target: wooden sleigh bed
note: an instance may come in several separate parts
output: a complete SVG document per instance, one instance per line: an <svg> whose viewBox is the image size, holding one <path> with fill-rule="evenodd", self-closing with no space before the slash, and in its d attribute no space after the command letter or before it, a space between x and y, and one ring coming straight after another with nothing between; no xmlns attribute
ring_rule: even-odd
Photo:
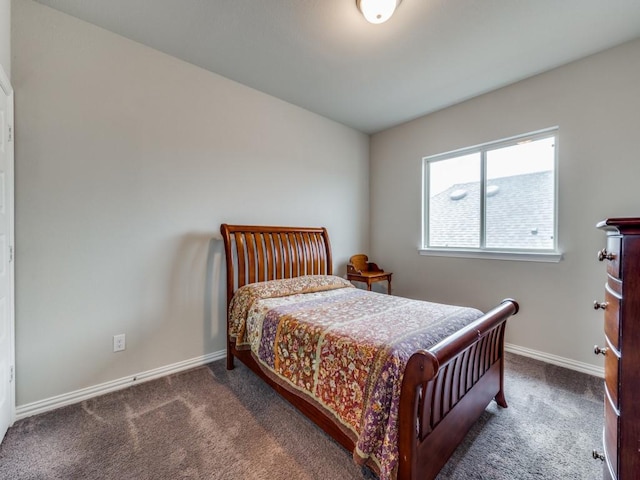
<svg viewBox="0 0 640 480"><path fill-rule="evenodd" d="M507 407L503 389L504 357L504 333L507 318L518 312L518 303L508 298L488 312L427 349L418 348L409 358L403 372L397 416L397 464L393 474L400 480L434 479L489 403L494 399L502 407ZM221 232L224 241L227 270L227 369L234 369L234 358L238 358L254 372L345 448L353 452L356 446L355 440L331 412L272 375L258 360L251 350L236 344L236 339L229 332L230 307L235 293L246 285L296 277L333 275L332 258L328 234L325 228L312 228L245 226L221 224Z"/></svg>

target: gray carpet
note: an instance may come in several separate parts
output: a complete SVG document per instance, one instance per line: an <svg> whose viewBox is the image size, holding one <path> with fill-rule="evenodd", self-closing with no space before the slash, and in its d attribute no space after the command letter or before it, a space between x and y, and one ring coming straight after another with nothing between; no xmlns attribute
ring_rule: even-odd
<svg viewBox="0 0 640 480"><path fill-rule="evenodd" d="M374 479L374 475L352 463L351 456L241 365L231 372L226 372L223 361L171 376L16 422L0 447L0 479L186 479L325 480ZM489 480L566 479L602 479L602 463L591 459L591 450L601 444L603 397L602 380L514 355L508 355L506 383L507 410L491 404L440 474L438 479L485 479Z"/></svg>

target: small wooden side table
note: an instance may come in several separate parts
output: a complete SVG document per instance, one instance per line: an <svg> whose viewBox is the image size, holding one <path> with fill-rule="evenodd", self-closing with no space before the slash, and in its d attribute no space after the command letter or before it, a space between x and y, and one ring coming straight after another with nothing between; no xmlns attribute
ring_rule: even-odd
<svg viewBox="0 0 640 480"><path fill-rule="evenodd" d="M371 285L376 282L383 281L387 281L387 293L391 295L391 284L392 272L385 272L385 271L372 262L368 262L368 257L363 254L358 254L351 257L348 265L347 266L347 279L350 281L355 281L362 282L367 284L367 289L371 292Z"/></svg>

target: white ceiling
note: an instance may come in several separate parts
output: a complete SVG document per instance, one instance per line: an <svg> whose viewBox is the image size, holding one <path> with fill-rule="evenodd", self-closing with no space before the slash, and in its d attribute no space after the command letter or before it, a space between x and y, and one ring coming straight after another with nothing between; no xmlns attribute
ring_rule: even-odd
<svg viewBox="0 0 640 480"><path fill-rule="evenodd" d="M357 9L355 0L37 0L44 4L189 62L367 133L376 132L630 40L640 37L640 0L403 0L393 17L385 24L373 25L366 22Z"/></svg>

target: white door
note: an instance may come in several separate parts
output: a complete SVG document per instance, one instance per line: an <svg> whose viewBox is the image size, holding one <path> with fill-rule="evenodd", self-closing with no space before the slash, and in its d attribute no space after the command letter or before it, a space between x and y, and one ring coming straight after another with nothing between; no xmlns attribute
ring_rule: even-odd
<svg viewBox="0 0 640 480"><path fill-rule="evenodd" d="M13 291L13 137L13 91L4 71L0 65L0 442L3 438L8 428L13 422L15 404L14 359Z"/></svg>

